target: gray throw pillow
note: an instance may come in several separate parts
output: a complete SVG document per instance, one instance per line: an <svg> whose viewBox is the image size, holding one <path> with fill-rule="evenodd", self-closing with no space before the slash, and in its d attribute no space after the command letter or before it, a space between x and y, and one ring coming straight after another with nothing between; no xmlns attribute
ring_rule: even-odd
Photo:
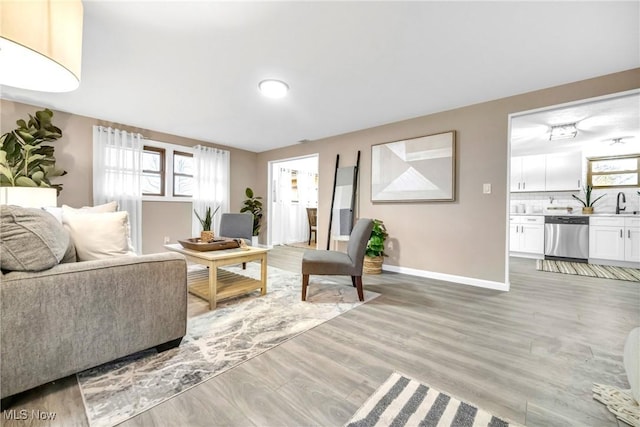
<svg viewBox="0 0 640 427"><path fill-rule="evenodd" d="M66 251L61 261L60 260L60 264L67 263L77 262L77 258L76 249L68 230L64 229L66 230L64 230L69 238L69 243L67 247Z"/></svg>
<svg viewBox="0 0 640 427"><path fill-rule="evenodd" d="M69 235L60 223L50 214L40 209L22 207L10 205L2 205L0 209L0 269L7 271L39 271L51 268L59 263L63 258L69 247Z"/></svg>

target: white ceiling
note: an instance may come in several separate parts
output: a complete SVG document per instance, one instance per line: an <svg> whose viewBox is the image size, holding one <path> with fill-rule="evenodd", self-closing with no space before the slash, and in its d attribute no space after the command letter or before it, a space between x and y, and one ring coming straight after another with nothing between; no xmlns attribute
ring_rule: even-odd
<svg viewBox="0 0 640 427"><path fill-rule="evenodd" d="M559 152L581 151L591 154L619 154L640 153L640 90L628 93L552 107L539 111L514 116L511 121L511 155L523 155ZM563 124L576 124L577 134L574 138L555 140L549 140L551 127ZM614 143L613 139L621 139Z"/></svg>
<svg viewBox="0 0 640 427"><path fill-rule="evenodd" d="M84 1L83 77L78 91L51 95L1 86L0 97L129 125L222 144L258 152L410 118L619 71L640 67L640 1L538 2L290 2ZM276 101L261 97L256 87L265 77L285 80L291 89L288 97Z"/></svg>

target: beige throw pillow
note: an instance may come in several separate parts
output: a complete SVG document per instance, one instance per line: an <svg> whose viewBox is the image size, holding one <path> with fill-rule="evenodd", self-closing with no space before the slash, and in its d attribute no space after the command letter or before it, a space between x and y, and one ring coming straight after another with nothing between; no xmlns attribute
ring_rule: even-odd
<svg viewBox="0 0 640 427"><path fill-rule="evenodd" d="M127 211L115 212L97 212L85 211L71 208L66 210L63 205L63 224L69 231L75 246L78 260L83 261L121 256L136 256L130 244L128 215Z"/></svg>
<svg viewBox="0 0 640 427"><path fill-rule="evenodd" d="M116 212L118 207L118 203L116 201L112 201L101 205L93 206L86 206L79 208L74 208L63 204L62 208L63 212L70 211L78 211L87 213L88 212L95 213Z"/></svg>
<svg viewBox="0 0 640 427"><path fill-rule="evenodd" d="M101 205L95 206L85 206L81 208L74 208L67 205L63 205L62 207L42 207L42 209L54 216L61 224L63 222L63 218L64 212L80 212L85 213L116 212L118 205L116 201L112 201Z"/></svg>

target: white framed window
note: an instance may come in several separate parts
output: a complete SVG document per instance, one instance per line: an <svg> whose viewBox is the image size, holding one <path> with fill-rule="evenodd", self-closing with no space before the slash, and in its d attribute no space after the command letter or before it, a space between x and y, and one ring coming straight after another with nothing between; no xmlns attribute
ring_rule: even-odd
<svg viewBox="0 0 640 427"><path fill-rule="evenodd" d="M157 147L144 146L143 149L142 160L143 168L141 178L141 187L143 196L165 196L165 150Z"/></svg>
<svg viewBox="0 0 640 427"><path fill-rule="evenodd" d="M640 187L640 154L629 155L588 158L587 183L597 189L632 187Z"/></svg>
<svg viewBox="0 0 640 427"><path fill-rule="evenodd" d="M193 163L193 154L189 153L174 151L173 156L173 196L178 197L192 197L194 188Z"/></svg>
<svg viewBox="0 0 640 427"><path fill-rule="evenodd" d="M193 194L193 151L192 147L151 140L144 140L142 185L143 201L191 201Z"/></svg>

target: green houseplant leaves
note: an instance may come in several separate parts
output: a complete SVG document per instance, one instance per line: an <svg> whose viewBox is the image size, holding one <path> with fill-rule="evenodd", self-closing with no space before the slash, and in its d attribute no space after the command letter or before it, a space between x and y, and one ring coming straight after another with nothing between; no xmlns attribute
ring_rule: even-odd
<svg viewBox="0 0 640 427"><path fill-rule="evenodd" d="M211 206L208 206L205 211L203 219L194 208L194 212L196 216L202 227L202 231L211 231L212 224L213 218L221 206L216 207L216 209L212 212Z"/></svg>
<svg viewBox="0 0 640 427"><path fill-rule="evenodd" d="M260 231L261 225L261 221L263 214L263 206L261 201L262 197L254 196L254 191L250 188L246 188L245 193L247 199L243 203L244 205L239 212L243 213L248 212L253 214L253 229L252 236L258 236Z"/></svg>
<svg viewBox="0 0 640 427"><path fill-rule="evenodd" d="M372 257L381 256L387 256L384 252L384 244L386 239L388 235L386 228L382 220L374 219L373 222L373 226L370 239L369 240L366 249L366 256Z"/></svg>
<svg viewBox="0 0 640 427"><path fill-rule="evenodd" d="M591 185L587 185L587 186L583 188L585 193L585 198L584 200L575 195L572 194L572 197L582 203L584 207L593 207L596 202L600 199L606 195L607 194L604 194L598 197L593 200L591 200L591 195L593 188Z"/></svg>
<svg viewBox="0 0 640 427"><path fill-rule="evenodd" d="M19 120L15 122L19 127L5 134L0 137L0 186L35 187L56 187L58 195L62 189L62 184L52 184L49 179L64 175L68 172L55 167L54 147L45 143L55 141L62 137L62 131L52 124L53 112L48 109L36 112L35 116L29 115L29 121Z"/></svg>

